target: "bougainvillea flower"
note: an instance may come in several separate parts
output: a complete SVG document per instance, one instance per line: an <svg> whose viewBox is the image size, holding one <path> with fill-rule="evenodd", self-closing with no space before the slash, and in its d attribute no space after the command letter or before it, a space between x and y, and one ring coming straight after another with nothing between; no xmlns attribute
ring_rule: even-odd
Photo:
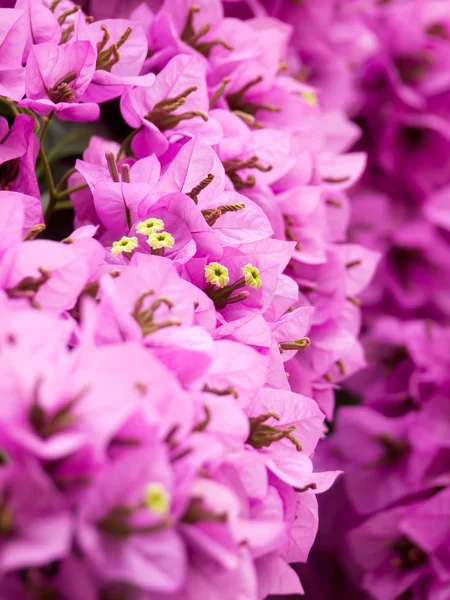
<svg viewBox="0 0 450 600"><path fill-rule="evenodd" d="M174 477L163 445L151 448L152 461L148 461L148 449L141 449L109 466L96 481L82 508L77 525L77 537L84 552L88 554L97 572L108 581L121 580L149 591L162 592L174 592L181 586L185 574L186 564L185 551L180 537L170 522L170 515L174 501ZM153 574L149 578L149 568Z"/></svg>
<svg viewBox="0 0 450 600"><path fill-rule="evenodd" d="M31 462L27 464L12 464L3 466L0 483L2 498L2 510L4 538L2 541L0 567L3 573L22 568L26 565L41 566L51 561L60 559L68 552L73 528L72 519L62 496L54 487L49 479L43 474L35 463ZM48 535L51 530L58 531L56 535ZM30 497L34 499L31 507L29 501Z"/></svg>
<svg viewBox="0 0 450 600"><path fill-rule="evenodd" d="M39 197L39 190L35 173L35 167L38 150L38 142L34 132L34 120L26 115L18 115L10 130L5 118L0 120L1 153L0 164L0 189L5 190L10 190Z"/></svg>
<svg viewBox="0 0 450 600"><path fill-rule="evenodd" d="M25 92L25 71L22 65L22 57L25 49L25 45L27 38L27 16L24 11L19 10L20 6L15 9L11 8L6 8L2 9L2 18L0 28L0 94L16 101L21 100Z"/></svg>
<svg viewBox="0 0 450 600"><path fill-rule="evenodd" d="M212 144L220 139L220 128L215 120L209 121L208 112L209 106L203 65L195 59L185 55L181 55L173 58L157 76L153 85L149 87L133 87L121 97L121 111L126 122L133 128L142 130L134 139L133 147L137 149L142 147L158 155L163 154L168 148L169 140L199 134Z"/></svg>
<svg viewBox="0 0 450 600"><path fill-rule="evenodd" d="M84 102L103 102L117 97L123 93L126 85L151 85L154 80L154 75L150 74L144 78L138 79L147 53L146 39L142 27L131 21L124 19L110 19L89 23L80 15L76 29L76 40L89 40L97 50L96 69L92 80L83 96Z"/></svg>
<svg viewBox="0 0 450 600"><path fill-rule="evenodd" d="M98 119L99 109L95 103L79 103L80 99L90 83L94 75L96 66L96 51L89 41L77 41L60 46L50 43L33 46L28 59L26 73L26 99L22 101L22 105L36 111L38 114L47 115L53 112L57 113L59 118L66 120L91 121Z"/></svg>
<svg viewBox="0 0 450 600"><path fill-rule="evenodd" d="M319 9L278 0L199 0L75 2L71 0L18 0L15 9L0 9L0 273L0 598L35 598L166 600L260 600L272 594L302 593L302 584L290 564L307 561L318 529L317 494L329 490L340 472L340 463L352 464L356 435L361 458L374 451L372 478L390 502L401 502L408 490L429 501L450 480L444 468L448 452L446 289L436 285L448 259L439 195L435 212L421 195L445 179L446 96L436 72L445 61L445 13L421 10L420 24L433 30L410 41L415 48L425 35L436 61L420 83L385 87L399 105L392 111L372 110L383 90L368 98L369 76L360 70L371 53L379 53L377 13L385 10L394 31L398 21L391 6L326 0ZM368 426L350 421L347 444L321 442L333 417L334 391L366 363L359 337L363 311L372 315L391 281L397 303L412 312L429 298L441 322L428 330L420 319L373 334L370 318L365 337L392 350L398 403ZM394 128L375 126L372 155L389 174L382 195L387 209L372 216L373 184L379 178L370 165L357 218L350 220L352 189L366 166L365 141L372 129L363 118L352 124L335 106L368 112L372 119L391 119ZM445 543L424 530L440 507L423 503L415 507L418 527L404 520L403 534L429 555L434 577L417 583L432 591L446 583ZM406 88L410 99L441 88L443 97L425 99L428 118L400 105ZM399 161L403 169L396 199L412 194L403 210L390 211L389 181L395 177ZM371 387L374 411L384 409L392 399L384 380ZM413 266L404 278L389 250L408 249ZM355 490L372 510L386 511L379 493ZM422 174L403 167L411 155L425 166ZM316 446L337 451L328 467ZM352 381L352 390L369 397L360 380ZM365 299L364 290L375 270L375 285ZM96 121L87 128L59 121ZM367 373L382 380L382 367ZM388 254L377 268L378 251ZM357 227L370 217L370 229ZM406 289L414 284L409 305ZM362 515L351 526L365 525ZM338 503L324 518L339 512ZM392 68L391 55L382 64Z"/></svg>
<svg viewBox="0 0 450 600"><path fill-rule="evenodd" d="M41 204L35 197L15 192L11 192L1 191L0 196L1 227L2 235L0 243L0 253L2 254L20 242L28 236L33 238L33 234L37 234L45 228Z"/></svg>

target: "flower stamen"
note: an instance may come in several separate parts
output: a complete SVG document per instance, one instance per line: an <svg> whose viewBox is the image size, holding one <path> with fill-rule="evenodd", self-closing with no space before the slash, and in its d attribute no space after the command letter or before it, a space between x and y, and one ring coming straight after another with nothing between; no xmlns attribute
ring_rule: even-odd
<svg viewBox="0 0 450 600"><path fill-rule="evenodd" d="M203 499L198 497L193 497L190 502L188 507L182 519L183 523L193 525L200 522L221 522L223 523L227 521L227 513L215 513L204 506Z"/></svg>
<svg viewBox="0 0 450 600"><path fill-rule="evenodd" d="M233 395L234 398L238 400L239 396L238 392L236 388L232 386L222 389L218 390L220 389L213 388L205 384L202 391L214 394L220 396Z"/></svg>
<svg viewBox="0 0 450 600"><path fill-rule="evenodd" d="M262 285L262 280L260 276L260 270L249 263L242 268L242 270L246 284L254 289L258 290Z"/></svg>
<svg viewBox="0 0 450 600"><path fill-rule="evenodd" d="M222 215L228 212L236 212L241 210L245 208L245 203L235 203L237 204L222 205L213 209L206 209L201 211L206 221L211 228Z"/></svg>
<svg viewBox="0 0 450 600"><path fill-rule="evenodd" d="M268 103L256 103L245 99L246 92L253 87L263 81L263 76L259 76L252 80L233 93L226 96L227 101L231 111L233 112L249 125L253 125L259 128L264 128L263 124L256 120L255 116L258 111L263 110L271 112L281 112L281 107Z"/></svg>
<svg viewBox="0 0 450 600"><path fill-rule="evenodd" d="M279 343L280 354L287 350L300 350L309 348L311 344L311 338L305 337L294 341L286 341Z"/></svg>
<svg viewBox="0 0 450 600"><path fill-rule="evenodd" d="M194 15L200 12L201 7L197 5L192 5L189 9L185 25L180 35L180 39L187 44L203 55L208 58L213 47L220 45L226 49L232 51L233 47L224 40L220 39L215 39L210 41L200 42L198 41L209 32L211 28L211 24L205 24L197 31L195 31L194 24Z"/></svg>
<svg viewBox="0 0 450 600"><path fill-rule="evenodd" d="M271 171L273 167L271 165L265 166L261 165L257 156L254 156L248 159L229 159L223 162L223 165L226 173L231 180L234 186L237 191L255 186L256 180L254 176L250 175L244 180L241 177L237 172L244 169L255 169L261 172L267 172Z"/></svg>
<svg viewBox="0 0 450 600"><path fill-rule="evenodd" d="M187 195L196 203L194 204L198 204L198 196L202 190L203 190L211 184L214 179L214 174L210 173L197 185L189 192L185 195Z"/></svg>
<svg viewBox="0 0 450 600"><path fill-rule="evenodd" d="M149 235L147 239L147 243L152 250L152 254L155 254L163 256L165 248L172 248L175 242L174 237L166 231L160 231L158 232L154 232Z"/></svg>
<svg viewBox="0 0 450 600"><path fill-rule="evenodd" d="M53 87L47 90L47 93L50 100L56 104L64 102L69 103L74 101L75 97L72 87L69 84L73 82L78 76L75 71L71 71L59 79Z"/></svg>
<svg viewBox="0 0 450 600"><path fill-rule="evenodd" d="M76 5L72 8L68 9L62 13L61 14L58 18L57 20L60 26L62 26L65 22L68 17L76 13L81 10L81 6L77 5Z"/></svg>
<svg viewBox="0 0 450 600"><path fill-rule="evenodd" d="M111 252L113 255L117 256L120 254L124 253L129 256L139 245L138 238L134 236L130 237L124 236L118 241L113 242Z"/></svg>
<svg viewBox="0 0 450 600"><path fill-rule="evenodd" d="M250 427L250 432L247 443L257 449L260 449L266 447L270 447L272 443L283 439L287 439L292 442L298 451L302 451L303 447L293 433L296 429L295 424L282 429L278 429L265 423L270 417L280 421L280 416L276 413L270 411L255 417L249 417Z"/></svg>
<svg viewBox="0 0 450 600"><path fill-rule="evenodd" d="M106 152L105 155L109 172L112 179L116 183L120 181L118 169L116 160L115 156L113 152Z"/></svg>
<svg viewBox="0 0 450 600"><path fill-rule="evenodd" d="M205 278L207 282L219 288L224 288L228 284L229 280L229 275L228 268L224 266L217 262L212 262L205 266Z"/></svg>
<svg viewBox="0 0 450 600"><path fill-rule="evenodd" d="M157 103L149 113L144 118L156 125L160 131L165 131L173 128L178 125L181 121L191 119L197 116L202 118L204 121L208 121L208 115L200 110L192 110L177 114L171 114L185 103L187 97L198 89L196 86L191 86L174 98L167 98Z"/></svg>
<svg viewBox="0 0 450 600"><path fill-rule="evenodd" d="M159 482L152 482L147 485L144 492L144 506L152 512L160 516L166 515L169 512L171 500L171 494L168 492L163 484Z"/></svg>
<svg viewBox="0 0 450 600"><path fill-rule="evenodd" d="M165 305L168 309L172 309L174 305L171 300L165 297L156 298L147 309L143 308L146 298L155 293L152 289L140 295L136 301L131 315L136 320L140 327L144 336L155 332L161 329L173 326L181 326L181 321L176 317L171 317L159 322L154 323L154 315L156 311L160 306Z"/></svg>
<svg viewBox="0 0 450 600"><path fill-rule="evenodd" d="M222 97L225 92L226 88L232 79L229 77L224 77L220 84L219 85L212 94L210 98L209 107L210 109L214 108L214 107L218 100Z"/></svg>
<svg viewBox="0 0 450 600"><path fill-rule="evenodd" d="M111 36L107 27L104 25L100 27L103 31L103 38L97 43L98 57L97 55L96 69L110 72L113 66L119 62L120 58L119 48L125 44L132 32L132 28L128 27L120 37L118 41L112 44L108 49L104 49L108 42Z"/></svg>
<svg viewBox="0 0 450 600"><path fill-rule="evenodd" d="M313 106L317 106L318 104L318 99L317 95L314 91L308 90L310 91L306 90L301 93L301 94L304 99L311 105Z"/></svg>
<svg viewBox="0 0 450 600"><path fill-rule="evenodd" d="M149 236L155 232L159 232L164 230L164 224L163 220L155 218L149 218L144 221L139 222L136 227L136 232L144 235Z"/></svg>
<svg viewBox="0 0 450 600"><path fill-rule="evenodd" d="M50 278L51 272L39 266L38 270L41 276L37 277L26 277L13 287L5 289L5 292L9 298L24 298L29 299L32 306L36 308L40 308L40 306L35 299L35 297L41 286L45 284Z"/></svg>

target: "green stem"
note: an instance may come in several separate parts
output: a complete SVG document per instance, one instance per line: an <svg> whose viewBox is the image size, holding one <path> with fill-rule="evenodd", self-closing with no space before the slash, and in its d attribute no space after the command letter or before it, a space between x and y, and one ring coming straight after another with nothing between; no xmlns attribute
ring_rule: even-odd
<svg viewBox="0 0 450 600"><path fill-rule="evenodd" d="M4 104L9 107L9 108L15 117L16 116L20 114L18 109L14 101L8 98L1 96L0 97L0 101Z"/></svg>
<svg viewBox="0 0 450 600"><path fill-rule="evenodd" d="M123 141L120 147L116 157L116 161L119 161L122 155L127 151L130 146L131 143L135 136L141 131L142 127L139 128L134 130L129 133Z"/></svg>
<svg viewBox="0 0 450 600"><path fill-rule="evenodd" d="M47 185L49 193L49 203L45 211L45 222L50 218L57 200L57 194L50 165L46 154L44 144L47 131L52 118L54 114L53 110L45 120L40 137L40 155L43 172Z"/></svg>
<svg viewBox="0 0 450 600"><path fill-rule="evenodd" d="M30 116L34 119L35 123L34 129L34 133L38 133L40 129L41 125L39 120L36 114L31 110L27 108L23 107L19 108L19 113L26 114Z"/></svg>
<svg viewBox="0 0 450 600"><path fill-rule="evenodd" d="M63 189L64 185L68 180L70 176L77 172L77 171L74 167L70 169L69 169L61 178L56 187L56 189L58 193Z"/></svg>
<svg viewBox="0 0 450 600"><path fill-rule="evenodd" d="M61 211L68 210L73 208L72 202L69 200L64 200L62 201L58 201L55 206L54 209L55 213L57 211Z"/></svg>
<svg viewBox="0 0 450 600"><path fill-rule="evenodd" d="M83 183L75 186L71 188L69 188L59 192L57 192L56 196L58 201L68 198L72 193L82 190L88 187L88 183Z"/></svg>

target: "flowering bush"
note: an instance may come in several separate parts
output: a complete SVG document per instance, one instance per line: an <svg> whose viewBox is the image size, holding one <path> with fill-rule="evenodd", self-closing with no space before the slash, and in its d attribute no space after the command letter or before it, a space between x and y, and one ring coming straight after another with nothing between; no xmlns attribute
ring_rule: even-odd
<svg viewBox="0 0 450 600"><path fill-rule="evenodd" d="M318 464L327 469L337 465L346 472L340 486L334 488L323 504L323 529L314 567L320 577L312 577L308 597L374 598L378 600L446 600L450 597L449 534L450 491L449 418L450 397L449 356L450 341L449 264L450 253L449 71L450 5L444 0L403 0L355 2L332 0L319 3L261 2L260 8L295 25L296 56L302 63L307 82L319 86L326 109L344 108L358 123L364 133L356 148L368 152L368 168L360 184L352 191L350 240L382 254L371 287L362 295L364 332L363 340L368 368L346 383L352 405L338 409L335 434L328 439ZM349 579L341 591L322 588L320 565L328 563L333 578L343 571ZM315 27L309 26L315 14Z"/></svg>
<svg viewBox="0 0 450 600"><path fill-rule="evenodd" d="M316 494L329 489L340 470L316 472L310 459L332 413L334 386L365 364L358 338L360 323L359 296L376 268L378 253L346 240L349 212L348 190L364 171L365 154L349 151L360 131L338 112L322 112L315 88L291 76L299 66L290 42L292 27L272 17L248 15L248 7L227 3L228 17L220 0L169 0L149 3L92 1L86 12L69 0L20 0L0 12L0 148L0 389L0 598L129 599L261 599L272 593L300 593L300 580L288 564L306 560L318 526ZM75 163L64 171L71 142L87 121L89 138ZM66 235L58 217L73 205L75 230Z"/></svg>

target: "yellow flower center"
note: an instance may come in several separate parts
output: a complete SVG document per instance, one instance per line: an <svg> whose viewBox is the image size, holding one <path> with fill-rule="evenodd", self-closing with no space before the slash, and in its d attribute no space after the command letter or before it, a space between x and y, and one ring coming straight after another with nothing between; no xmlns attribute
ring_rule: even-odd
<svg viewBox="0 0 450 600"><path fill-rule="evenodd" d="M131 253L134 249L138 247L138 240L135 236L131 237L123 236L119 241L113 242L111 252L116 256L124 252L127 253Z"/></svg>
<svg viewBox="0 0 450 600"><path fill-rule="evenodd" d="M205 266L205 277L207 282L212 284L220 288L224 287L228 284L229 280L229 273L227 267L224 266L217 262L212 262Z"/></svg>
<svg viewBox="0 0 450 600"><path fill-rule="evenodd" d="M302 92L302 97L309 103L313 106L317 106L318 102L318 98L316 93L312 91L306 91L306 90Z"/></svg>
<svg viewBox="0 0 450 600"><path fill-rule="evenodd" d="M155 232L148 236L147 242L152 249L173 248L175 241L172 235L167 232L163 231L161 232Z"/></svg>
<svg viewBox="0 0 450 600"><path fill-rule="evenodd" d="M163 220L155 218L150 218L146 220L139 222L136 227L136 231L141 234L149 236L155 232L159 232L164 230L164 224Z"/></svg>
<svg viewBox="0 0 450 600"><path fill-rule="evenodd" d="M167 514L170 508L171 496L164 486L164 485L158 482L152 482L147 485L144 492L144 506L154 513L161 516Z"/></svg>
<svg viewBox="0 0 450 600"><path fill-rule="evenodd" d="M245 282L247 285L255 289L259 289L262 285L262 281L260 275L260 270L256 267L248 263L246 266L242 268L242 272L244 276Z"/></svg>

